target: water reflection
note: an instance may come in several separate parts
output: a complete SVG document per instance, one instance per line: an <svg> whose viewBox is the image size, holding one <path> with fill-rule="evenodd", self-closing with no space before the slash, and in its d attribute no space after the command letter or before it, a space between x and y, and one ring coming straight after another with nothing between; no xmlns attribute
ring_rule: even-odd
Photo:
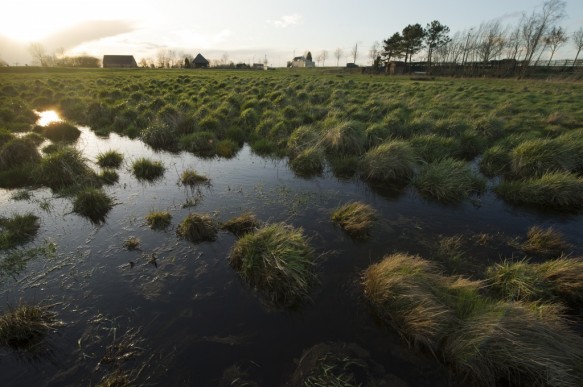
<svg viewBox="0 0 583 387"><path fill-rule="evenodd" d="M56 111L52 110L46 110L48 111L44 111L40 112L36 111L35 112L39 117L36 123L37 125L42 126L47 126L51 124L51 123L58 122L62 121L62 120Z"/></svg>

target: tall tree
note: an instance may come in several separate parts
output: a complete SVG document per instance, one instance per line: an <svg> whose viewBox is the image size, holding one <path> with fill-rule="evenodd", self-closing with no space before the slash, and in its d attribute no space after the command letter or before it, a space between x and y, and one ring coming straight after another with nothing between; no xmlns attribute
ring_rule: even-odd
<svg viewBox="0 0 583 387"><path fill-rule="evenodd" d="M577 49L577 52L575 58L573 62L574 67L576 63L580 53L583 48L583 27L577 30L572 34L572 38L573 42Z"/></svg>
<svg viewBox="0 0 583 387"><path fill-rule="evenodd" d="M545 39L547 44L551 50L551 54L549 59L546 66L549 66L557 49L568 41L568 37L565 31L560 27L554 27L549 34Z"/></svg>
<svg viewBox="0 0 583 387"><path fill-rule="evenodd" d="M368 53L369 58L374 66L374 64L376 60L379 55L380 51L380 43L377 41L375 41L371 46Z"/></svg>
<svg viewBox="0 0 583 387"><path fill-rule="evenodd" d="M393 59L397 59L401 58L404 54L403 38L399 32L396 32L390 37L383 41L383 50L382 55L383 59L387 64Z"/></svg>
<svg viewBox="0 0 583 387"><path fill-rule="evenodd" d="M482 62L486 63L498 57L503 51L507 41L504 36L504 32L501 24L499 20L495 20L484 23L482 23L478 29L478 40L476 49L477 49L479 57Z"/></svg>
<svg viewBox="0 0 583 387"><path fill-rule="evenodd" d="M319 55L319 57L322 61L322 67L326 66L325 65L325 62L328 57L328 51L324 50L322 50Z"/></svg>
<svg viewBox="0 0 583 387"><path fill-rule="evenodd" d="M337 60L337 68L339 65L339 61L342 57L343 56L343 52L342 48L339 47L334 51L334 55Z"/></svg>
<svg viewBox="0 0 583 387"><path fill-rule="evenodd" d="M427 24L424 35L424 41L426 45L427 49L428 57L428 65L431 69L433 51L440 47L449 43L452 40L449 36L450 29L447 25L442 25L439 21L435 20L428 24Z"/></svg>
<svg viewBox="0 0 583 387"><path fill-rule="evenodd" d="M350 53L354 63L356 64L356 62L358 55L358 43L356 43L354 47L351 49L351 53Z"/></svg>
<svg viewBox="0 0 583 387"><path fill-rule="evenodd" d="M38 63L39 65L44 67L48 65L48 61L49 57L44 46L41 44L36 42L30 44L28 50L29 48L29 53L31 54L34 63Z"/></svg>
<svg viewBox="0 0 583 387"><path fill-rule="evenodd" d="M425 35L425 31L420 24L415 24L406 26L402 31L403 44L405 59L405 63L410 62L413 55L420 51L423 47L423 43Z"/></svg>
<svg viewBox="0 0 583 387"><path fill-rule="evenodd" d="M306 55L306 60L308 61L312 61L313 59L312 60L312 55L310 51L308 51Z"/></svg>

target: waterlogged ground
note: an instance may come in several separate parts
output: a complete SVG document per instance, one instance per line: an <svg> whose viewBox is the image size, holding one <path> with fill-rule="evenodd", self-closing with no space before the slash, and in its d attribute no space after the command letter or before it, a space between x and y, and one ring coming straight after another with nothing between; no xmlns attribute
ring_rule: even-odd
<svg viewBox="0 0 583 387"><path fill-rule="evenodd" d="M285 384L304 350L321 342L336 341L360 344L393 377L411 386L433 386L459 384L431 355L412 350L390 329L379 324L362 298L359 277L362 270L389 252L407 252L436 260L437 245L445 237L462 236L461 259L441 262L449 272L479 277L489 263L523 254L514 247L532 225L552 226L563 234L573 246L573 256L583 255L583 216L542 213L510 207L490 193L458 205L445 206L421 198L411 189L395 192L380 191L358 180L338 180L328 170L320 177L305 179L294 176L284 159L266 159L253 154L246 145L233 159L202 159L187 153L154 152L141 142L112 134L107 138L97 137L90 129L84 128L75 146L92 162L98 153L116 149L125 156L118 183L104 189L116 202L103 225L95 225L72 212L71 200L54 196L48 188L31 191L29 200L13 200L14 190L0 190L0 214L8 215L30 211L41 218L41 228L35 240L25 249L53 242L57 248L56 256L34 258L21 273L4 274L1 280L0 301L5 305L16 305L20 301L50 303L65 325L49 336L44 347L32 354L0 349L0 378L2 386L97 385L103 376L119 370L130 373L139 384L217 386L225 370L236 364L264 387ZM318 283L312 291L312 302L295 311L273 309L247 287L229 266L226 258L236 238L228 232L220 232L216 241L195 245L177 237L174 229L190 212L211 213L222 222L250 210L263 222L285 222L304 229L318 255ZM379 218L369 242L354 242L329 220L331 211L339 205L354 200L366 202L376 209ZM163 178L150 184L137 181L128 170L132 160L143 157L161 161L167 169ZM173 215L172 226L166 231L151 231L143 219L150 211L167 210ZM180 173L189 167L209 177L211 185L188 189L178 183ZM138 250L128 251L122 244L132 236L141 240Z"/></svg>

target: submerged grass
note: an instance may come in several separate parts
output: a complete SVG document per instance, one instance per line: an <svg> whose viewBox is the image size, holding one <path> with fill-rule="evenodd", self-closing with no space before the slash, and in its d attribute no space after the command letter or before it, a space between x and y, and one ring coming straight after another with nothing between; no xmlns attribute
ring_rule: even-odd
<svg viewBox="0 0 583 387"><path fill-rule="evenodd" d="M184 185L193 187L193 186L204 183L208 183L209 182L209 178L205 176L200 174L194 170L192 169L187 169L182 172L182 173L180 177L180 182Z"/></svg>
<svg viewBox="0 0 583 387"><path fill-rule="evenodd" d="M343 205L334 210L331 216L332 220L340 225L342 229L352 237L358 239L365 239L369 237L373 224L376 219L376 211L370 205L359 202L352 202Z"/></svg>
<svg viewBox="0 0 583 387"><path fill-rule="evenodd" d="M19 306L12 308L0 315L0 345L10 347L14 349L32 350L38 346L46 336L50 332L63 324L57 318L56 314L46 306L21 304Z"/></svg>
<svg viewBox="0 0 583 387"><path fill-rule="evenodd" d="M181 237L191 242L198 243L205 241L213 241L217 238L218 226L212 216L207 214L201 214L191 213L180 223L177 229L177 234Z"/></svg>
<svg viewBox="0 0 583 387"><path fill-rule="evenodd" d="M40 227L39 218L31 213L23 215L16 214L9 218L0 216L0 250L10 249L22 244L26 243L32 240Z"/></svg>
<svg viewBox="0 0 583 387"><path fill-rule="evenodd" d="M263 226L255 232L244 235L234 245L229 256L229 261L232 266L241 276L246 283L255 288L271 303L277 306L289 307L298 305L308 299L311 286L315 281L314 266L315 255L302 230L283 223L276 223Z"/></svg>
<svg viewBox="0 0 583 387"><path fill-rule="evenodd" d="M151 229L157 230L161 230L165 229L170 226L172 217L168 211L155 211L148 214L145 218L146 222Z"/></svg>
<svg viewBox="0 0 583 387"><path fill-rule="evenodd" d="M240 237L246 234L254 231L260 227L260 223L255 214L250 212L246 212L233 218L226 222L222 224L221 229L227 230L235 235L235 236Z"/></svg>
<svg viewBox="0 0 583 387"><path fill-rule="evenodd" d="M153 181L157 179L162 177L165 171L165 167L163 165L160 161L153 161L146 158L139 158L132 163L132 172L138 180Z"/></svg>
<svg viewBox="0 0 583 387"><path fill-rule="evenodd" d="M519 247L527 253L558 257L572 247L565 239L563 235L559 232L550 227L546 229L538 226L532 226L527 232L527 240Z"/></svg>
<svg viewBox="0 0 583 387"><path fill-rule="evenodd" d="M73 212L74 212L87 218L94 223L99 223L104 222L108 212L113 208L114 202L104 191L94 188L87 188L80 191L76 194L73 204Z"/></svg>

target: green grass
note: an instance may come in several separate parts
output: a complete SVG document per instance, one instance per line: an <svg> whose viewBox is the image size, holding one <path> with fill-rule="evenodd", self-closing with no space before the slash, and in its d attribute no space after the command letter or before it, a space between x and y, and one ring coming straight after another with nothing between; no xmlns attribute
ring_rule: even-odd
<svg viewBox="0 0 583 387"><path fill-rule="evenodd" d="M145 158L139 158L132 162L132 172L135 177L139 180L150 181L154 181L160 178L164 175L165 169L161 161L155 161Z"/></svg>
<svg viewBox="0 0 583 387"><path fill-rule="evenodd" d="M86 159L78 150L68 147L64 147L43 157L36 172L38 181L42 184L56 190L69 190L76 189L88 186L94 186L99 185L99 179L95 172L89 167Z"/></svg>
<svg viewBox="0 0 583 387"><path fill-rule="evenodd" d="M99 189L93 188L87 188L76 193L73 203L73 212L74 212L87 218L94 223L99 223L104 222L109 211L113 208L114 202L106 193Z"/></svg>
<svg viewBox="0 0 583 387"><path fill-rule="evenodd" d="M425 165L414 179L414 185L423 196L447 203L456 203L466 199L472 192L482 192L485 188L485 181L481 179L473 173L468 164L463 161L446 158L441 160Z"/></svg>
<svg viewBox="0 0 583 387"><path fill-rule="evenodd" d="M321 175L324 169L324 154L318 147L311 147L300 152L297 156L290 160L289 165L290 167L298 176L307 178Z"/></svg>
<svg viewBox="0 0 583 387"><path fill-rule="evenodd" d="M277 306L289 307L298 305L308 300L311 287L316 279L314 271L315 255L302 230L283 223L276 223L263 226L255 232L246 234L237 240L229 255L229 261L231 265L241 276L248 285L258 290L267 301Z"/></svg>
<svg viewBox="0 0 583 387"><path fill-rule="evenodd" d="M41 134L52 141L55 142L71 143L76 141L81 135L81 131L74 125L68 122L64 121L54 122L44 127L39 127Z"/></svg>
<svg viewBox="0 0 583 387"><path fill-rule="evenodd" d="M350 202L339 207L334 210L330 218L335 222L338 223L343 230L352 237L356 239L365 239L369 237L373 225L376 218L376 212L373 207L367 204L359 202Z"/></svg>
<svg viewBox="0 0 583 387"><path fill-rule="evenodd" d="M57 318L56 314L47 307L39 305L33 305L21 304L13 308L10 308L0 315L0 345L3 346L21 350L33 350L38 347L46 336L62 324Z"/></svg>
<svg viewBox="0 0 583 387"><path fill-rule="evenodd" d="M40 154L35 143L27 139L15 138L8 141L0 147L0 169L9 169L26 165L38 163L41 158Z"/></svg>
<svg viewBox="0 0 583 387"><path fill-rule="evenodd" d="M9 218L0 216L0 250L4 250L13 248L19 245L27 243L35 237L40 227L39 218L31 213L23 215L16 214Z"/></svg>
<svg viewBox="0 0 583 387"><path fill-rule="evenodd" d="M97 156L97 164L102 168L111 168L116 169L120 167L124 159L124 155L119 152L114 150L110 150L105 152L99 153Z"/></svg>
<svg viewBox="0 0 583 387"><path fill-rule="evenodd" d="M246 212L242 214L229 220L221 225L221 229L227 230L235 235L235 236L240 237L248 233L253 232L260 227L260 222L254 214L250 212Z"/></svg>
<svg viewBox="0 0 583 387"><path fill-rule="evenodd" d="M573 174L564 172L550 172L542 175L541 177L515 181L507 180L503 181L495 188L495 192L501 197L507 201L514 204L538 207L549 210L556 210L564 212L579 212L583 210L583 178L577 176Z"/></svg>
<svg viewBox="0 0 583 387"><path fill-rule="evenodd" d="M414 176L417 163L417 157L414 151L408 143L404 141L388 141L368 151L364 156L361 162L361 171L364 178L369 180L387 183L396 182L407 182Z"/></svg>
<svg viewBox="0 0 583 387"><path fill-rule="evenodd" d="M200 174L192 169L186 169L181 173L180 180L181 184L192 187L200 184L207 183L210 181L208 177Z"/></svg>
<svg viewBox="0 0 583 387"><path fill-rule="evenodd" d="M576 150L576 142L541 139L525 141L514 148L511 153L511 163L512 173L516 176L523 178L540 177L546 173L557 172L566 172L575 171L579 162Z"/></svg>
<svg viewBox="0 0 583 387"><path fill-rule="evenodd" d="M342 121L334 124L324 132L322 144L328 153L335 155L360 155L364 152L367 141L364 125L362 123L354 121Z"/></svg>
<svg viewBox="0 0 583 387"><path fill-rule="evenodd" d="M165 229L170 226L172 217L170 213L166 211L155 211L148 214L145 218L146 222L151 229L157 230L161 230Z"/></svg>
<svg viewBox="0 0 583 387"><path fill-rule="evenodd" d="M196 243L207 241L213 241L217 238L218 226L215 220L211 215L191 213L180 223L177 229L177 234L181 237L191 242Z"/></svg>

